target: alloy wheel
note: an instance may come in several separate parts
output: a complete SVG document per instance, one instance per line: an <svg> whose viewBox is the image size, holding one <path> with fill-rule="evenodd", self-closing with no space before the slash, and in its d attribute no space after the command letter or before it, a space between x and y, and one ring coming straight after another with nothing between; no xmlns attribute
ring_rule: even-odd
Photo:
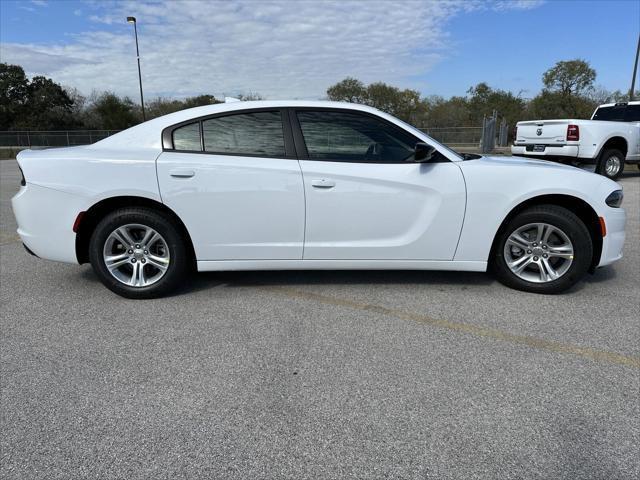
<svg viewBox="0 0 640 480"><path fill-rule="evenodd" d="M106 239L103 250L103 260L106 267L113 277L123 284L134 287L147 287L159 281L166 273L170 264L169 248L165 240L156 230L141 224L126 224L115 229Z"/></svg>
<svg viewBox="0 0 640 480"><path fill-rule="evenodd" d="M558 279L564 275L572 265L574 257L574 249L571 240L560 228L546 223L532 223L519 227L509 235L504 246L504 258L508 267L514 275L522 279L534 283L547 283Z"/></svg>

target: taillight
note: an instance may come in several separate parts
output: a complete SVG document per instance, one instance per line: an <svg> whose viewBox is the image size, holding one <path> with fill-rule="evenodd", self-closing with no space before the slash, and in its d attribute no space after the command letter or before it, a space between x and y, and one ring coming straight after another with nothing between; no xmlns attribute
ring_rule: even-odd
<svg viewBox="0 0 640 480"><path fill-rule="evenodd" d="M568 125L567 129L566 140L569 141L578 141L580 137L579 134L579 126L577 125Z"/></svg>

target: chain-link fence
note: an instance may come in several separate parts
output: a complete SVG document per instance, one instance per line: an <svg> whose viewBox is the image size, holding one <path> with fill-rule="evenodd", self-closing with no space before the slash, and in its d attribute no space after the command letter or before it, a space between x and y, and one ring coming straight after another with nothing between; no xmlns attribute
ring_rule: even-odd
<svg viewBox="0 0 640 480"><path fill-rule="evenodd" d="M0 131L0 148L15 148L13 149L40 147L58 147L90 144L103 139L119 131L117 130L69 130L67 131ZM464 147L480 147L483 142L483 126L438 127L434 128L423 126L418 128L436 140L446 145ZM501 130L506 129L506 125L500 128L500 135L496 140L498 145L505 145L506 134ZM494 130L493 136L498 133Z"/></svg>
<svg viewBox="0 0 640 480"><path fill-rule="evenodd" d="M103 139L113 134L118 132L118 130L71 130L67 131L0 131L0 147L20 147L24 148L39 147L58 147L90 144Z"/></svg>
<svg viewBox="0 0 640 480"><path fill-rule="evenodd" d="M419 127L419 129L437 141L446 145L457 146L479 146L482 138L482 126L463 126L461 127L441 127L435 128L423 127Z"/></svg>

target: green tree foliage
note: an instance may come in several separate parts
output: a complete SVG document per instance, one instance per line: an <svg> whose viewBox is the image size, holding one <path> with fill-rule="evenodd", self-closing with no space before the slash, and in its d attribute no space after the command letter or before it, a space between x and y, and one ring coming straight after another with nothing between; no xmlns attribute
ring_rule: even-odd
<svg viewBox="0 0 640 480"><path fill-rule="evenodd" d="M498 89L493 89L485 83L480 83L468 90L468 109L470 113L469 120L471 124L477 125L481 124L483 116L490 116L495 111L510 124L513 124L521 119L524 114L526 107L526 103L522 98L515 96L510 92Z"/></svg>
<svg viewBox="0 0 640 480"><path fill-rule="evenodd" d="M408 89L402 90L396 87L380 82L373 83L367 86L362 82L352 77L348 77L327 89L327 96L329 100L363 104L371 106L409 122L413 122L425 112L425 106L418 91Z"/></svg>
<svg viewBox="0 0 640 480"><path fill-rule="evenodd" d="M554 92L543 90L539 95L532 99L528 106L526 113L521 120L552 119L557 118L588 119L592 114L599 103L586 96L570 95L566 95L561 92Z"/></svg>
<svg viewBox="0 0 640 480"><path fill-rule="evenodd" d="M111 92L104 92L93 99L87 108L84 121L86 127L93 129L120 130L128 128L140 122L139 114L136 107L131 99L127 97L122 98Z"/></svg>
<svg viewBox="0 0 640 480"><path fill-rule="evenodd" d="M73 100L62 87L46 77L38 76L29 81L21 67L2 63L0 67L0 129L20 129L41 130L67 128L75 127L78 123L73 114Z"/></svg>
<svg viewBox="0 0 640 480"><path fill-rule="evenodd" d="M327 89L327 96L329 100L336 101L353 103L366 104L367 89L363 82L351 77L348 77Z"/></svg>
<svg viewBox="0 0 640 480"><path fill-rule="evenodd" d="M590 67L589 63L581 59L557 62L555 66L544 72L542 79L546 90L553 92L559 92L567 97L571 95L578 96L584 95L593 89L593 85L596 77L596 71Z"/></svg>

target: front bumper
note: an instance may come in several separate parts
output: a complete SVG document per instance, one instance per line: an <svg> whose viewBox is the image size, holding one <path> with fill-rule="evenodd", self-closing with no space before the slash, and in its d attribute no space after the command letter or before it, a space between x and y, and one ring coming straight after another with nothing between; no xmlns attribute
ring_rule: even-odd
<svg viewBox="0 0 640 480"><path fill-rule="evenodd" d="M609 265L623 257L623 249L625 238L626 211L622 208L609 208L604 217L606 228L606 234L603 241L602 251L598 267Z"/></svg>
<svg viewBox="0 0 640 480"><path fill-rule="evenodd" d="M72 231L74 221L79 212L83 210L84 200L80 197L49 188L27 183L12 199L12 206L18 226L17 232L26 248L40 258L70 263L78 263L75 247L76 234Z"/></svg>

